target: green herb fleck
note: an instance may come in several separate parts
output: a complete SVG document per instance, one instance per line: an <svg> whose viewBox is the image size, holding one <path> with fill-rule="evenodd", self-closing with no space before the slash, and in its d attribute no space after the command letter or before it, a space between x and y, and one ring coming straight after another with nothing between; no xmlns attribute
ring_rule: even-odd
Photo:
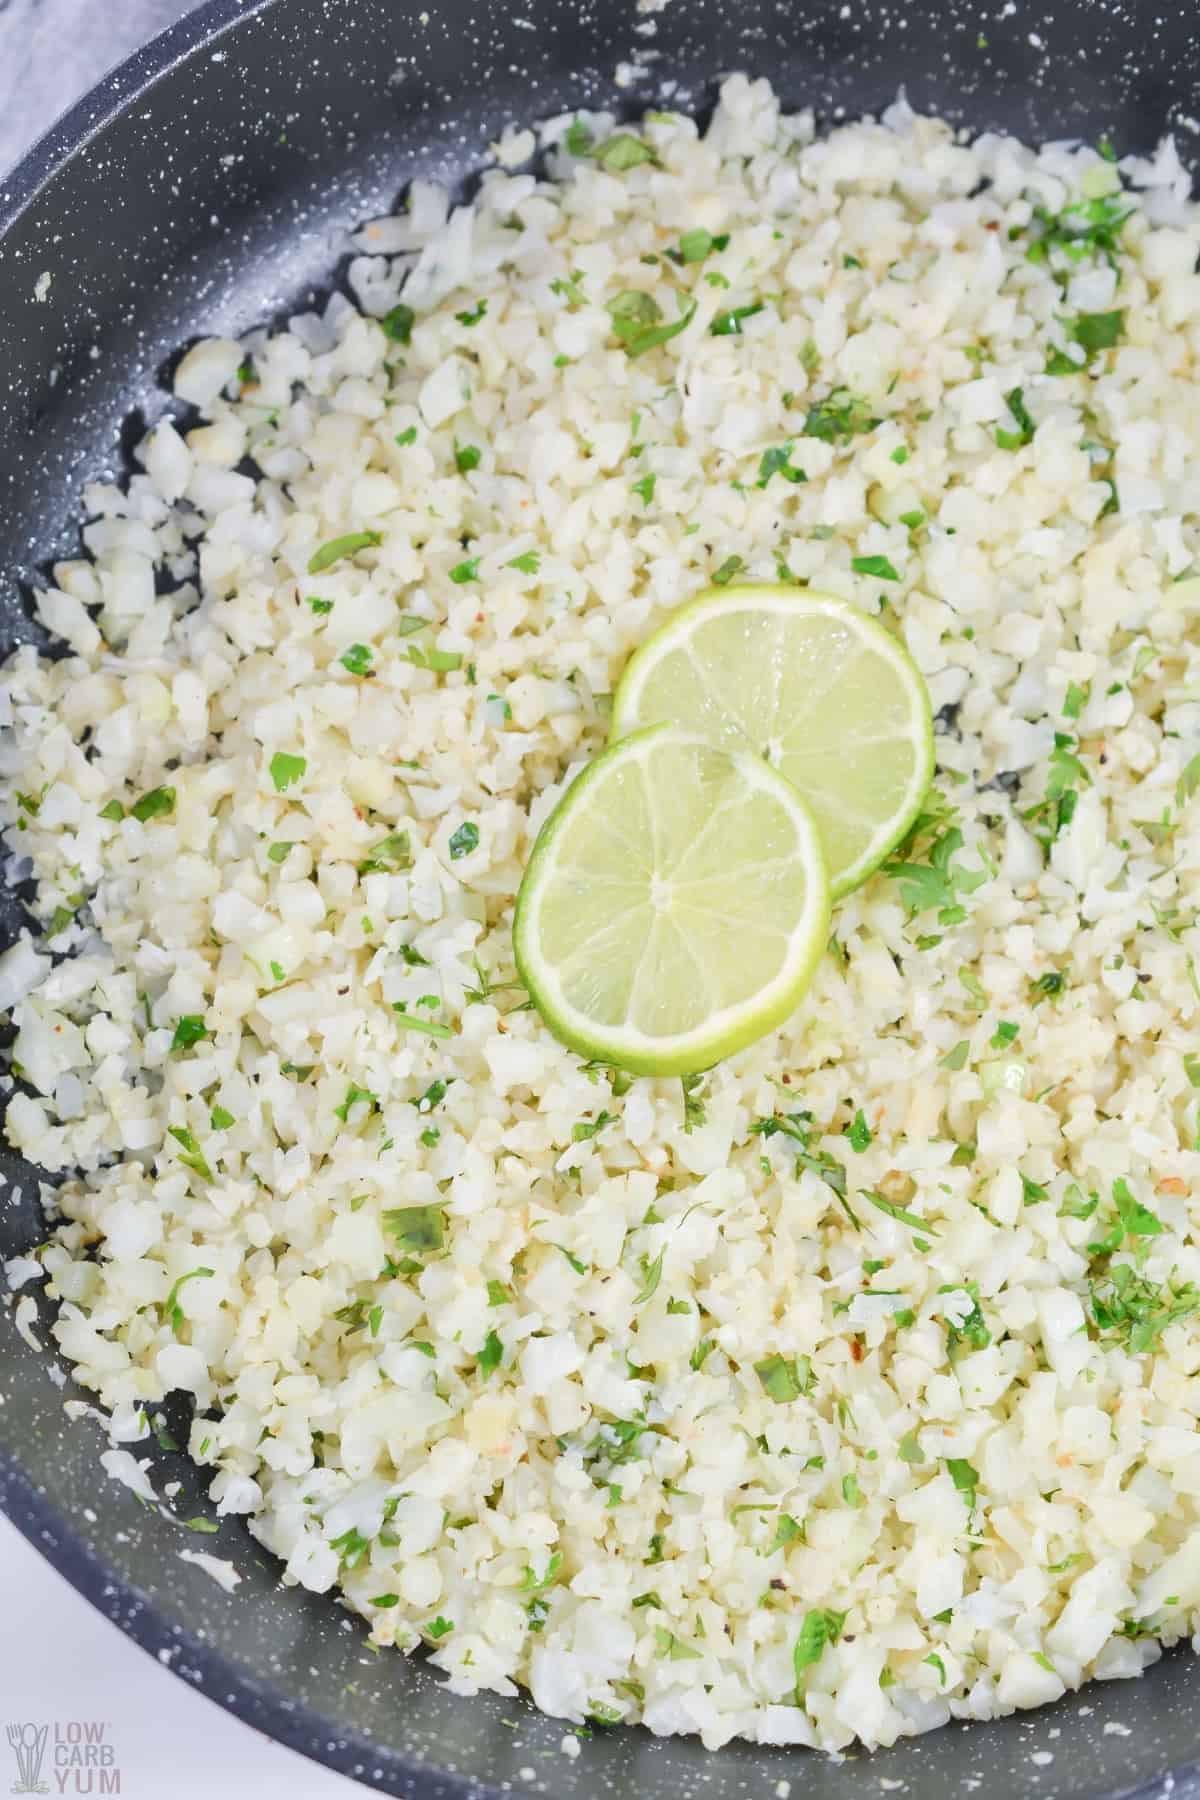
<svg viewBox="0 0 1200 1800"><path fill-rule="evenodd" d="M161 1309L163 1319L170 1323L172 1331L177 1334L184 1322L184 1315L178 1300L179 1291L188 1282L195 1279L212 1277L215 1272L211 1268L199 1267L180 1276L172 1286Z"/></svg>
<svg viewBox="0 0 1200 1800"><path fill-rule="evenodd" d="M327 542L312 555L307 566L309 574L318 574L340 561L368 547L376 547L382 543L382 534L374 530L366 530L347 534Z"/></svg>
<svg viewBox="0 0 1200 1800"><path fill-rule="evenodd" d="M754 1364L755 1372L767 1396L777 1404L789 1403L812 1391L813 1379L809 1358L801 1356L788 1359L778 1353Z"/></svg>
<svg viewBox="0 0 1200 1800"><path fill-rule="evenodd" d="M852 557L851 566L855 573L898 583L901 578L894 566L887 557L879 555Z"/></svg>
<svg viewBox="0 0 1200 1800"><path fill-rule="evenodd" d="M191 1047L211 1035L200 1015L184 1015L177 1022L170 1048L172 1052Z"/></svg>
<svg viewBox="0 0 1200 1800"><path fill-rule="evenodd" d="M153 818L169 815L174 811L176 799L176 790L172 787L164 786L152 790L141 797L130 809L132 817L143 823Z"/></svg>
<svg viewBox="0 0 1200 1800"><path fill-rule="evenodd" d="M765 311L765 303L760 301L751 304L718 312L709 327L710 334L718 336L742 336L742 325L745 320Z"/></svg>
<svg viewBox="0 0 1200 1800"><path fill-rule="evenodd" d="M273 784L277 792L284 792L303 777L307 768L307 758L301 756L277 751L271 758L269 769Z"/></svg>
<svg viewBox="0 0 1200 1800"><path fill-rule="evenodd" d="M403 302L389 311L381 320L382 328L389 339L404 345L409 344L416 317L414 310Z"/></svg>
<svg viewBox="0 0 1200 1800"><path fill-rule="evenodd" d="M464 821L449 838L449 853L452 860L459 860L469 855L478 847L480 836L478 825L471 821Z"/></svg>
<svg viewBox="0 0 1200 1800"><path fill-rule="evenodd" d="M848 1138L852 1149L859 1153L865 1152L874 1139L861 1108L856 1110L853 1120L844 1135Z"/></svg>

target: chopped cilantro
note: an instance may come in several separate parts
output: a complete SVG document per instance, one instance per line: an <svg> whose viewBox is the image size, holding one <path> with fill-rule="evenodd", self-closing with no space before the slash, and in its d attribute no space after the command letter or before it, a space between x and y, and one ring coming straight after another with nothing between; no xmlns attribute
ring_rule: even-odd
<svg viewBox="0 0 1200 1800"><path fill-rule="evenodd" d="M804 1535L803 1528L794 1517L785 1513L779 1516L774 1537L766 1552L768 1556Z"/></svg>
<svg viewBox="0 0 1200 1800"><path fill-rule="evenodd" d="M142 796L130 809L132 817L143 823L153 818L169 815L174 811L176 799L176 790L172 787L164 786L153 789Z"/></svg>
<svg viewBox="0 0 1200 1800"><path fill-rule="evenodd" d="M675 321L663 324L661 309L653 296L643 290L623 290L607 304L614 334L631 357L635 357L672 339L685 329L696 310L695 303L685 306Z"/></svg>
<svg viewBox="0 0 1200 1800"><path fill-rule="evenodd" d="M575 1272L580 1275L586 1275L588 1271L588 1265L582 1261L563 1245L556 1243L551 1243L550 1247L558 1249Z"/></svg>
<svg viewBox="0 0 1200 1800"><path fill-rule="evenodd" d="M813 1380L809 1359L803 1356L787 1358L777 1353L754 1364L755 1372L767 1396L777 1404L789 1403L812 1390Z"/></svg>
<svg viewBox="0 0 1200 1800"><path fill-rule="evenodd" d="M992 1341L992 1336L986 1324L979 1300L978 1284L973 1281L947 1288L941 1288L939 1292L967 1293L972 1302L970 1311L963 1316L960 1324L947 1317L947 1347L949 1360L953 1364L962 1353L964 1344L975 1350L986 1348Z"/></svg>
<svg viewBox="0 0 1200 1800"><path fill-rule="evenodd" d="M343 1102L333 1109L336 1116L343 1122L348 1122L349 1115L354 1106L360 1102L368 1102L370 1112L378 1108L378 1099L373 1093L350 1082Z"/></svg>
<svg viewBox="0 0 1200 1800"><path fill-rule="evenodd" d="M617 133L598 145L594 152L594 159L611 172L621 172L656 160L652 148L639 138L630 133Z"/></svg>
<svg viewBox="0 0 1200 1800"><path fill-rule="evenodd" d="M741 336L743 321L764 311L766 304L760 300L751 304L719 312L714 318L709 328L710 334L718 336Z"/></svg>
<svg viewBox="0 0 1200 1800"><path fill-rule="evenodd" d="M729 233L714 235L705 229L697 228L682 234L677 247L667 253L672 260L680 264L689 264L702 261L715 250L722 251L729 245Z"/></svg>
<svg viewBox="0 0 1200 1800"><path fill-rule="evenodd" d="M168 1127L169 1134L176 1139L181 1147L178 1160L204 1180L212 1180L212 1172L198 1145L193 1133L189 1129L178 1127Z"/></svg>
<svg viewBox="0 0 1200 1800"><path fill-rule="evenodd" d="M997 445L1004 449L1015 449L1032 442L1037 426L1025 406L1022 387L1015 387L1005 395L1005 401L1017 425L1015 432L1002 428L997 428L995 435Z"/></svg>
<svg viewBox="0 0 1200 1800"><path fill-rule="evenodd" d="M1119 310L1100 313L1081 314L1075 320L1071 328L1072 338L1090 355L1116 345L1124 335L1124 312Z"/></svg>
<svg viewBox="0 0 1200 1800"><path fill-rule="evenodd" d="M683 1131L688 1134L706 1123L706 1107L700 1092L704 1083L704 1072L695 1072L681 1077L681 1083L683 1102Z"/></svg>
<svg viewBox="0 0 1200 1800"><path fill-rule="evenodd" d="M739 555L731 555L723 561L712 577L714 584L720 586L728 585L736 574L744 567L744 560Z"/></svg>
<svg viewBox="0 0 1200 1800"><path fill-rule="evenodd" d="M482 1346L476 1357L476 1366L479 1373L485 1379L489 1377L501 1363L503 1352L502 1342L494 1330L489 1330Z"/></svg>
<svg viewBox="0 0 1200 1800"><path fill-rule="evenodd" d="M365 530L347 534L327 542L312 555L307 566L309 574L318 574L345 558L353 556L363 549L380 545L382 541L382 534L374 530Z"/></svg>
<svg viewBox="0 0 1200 1800"><path fill-rule="evenodd" d="M872 415L866 402L856 397L846 388L838 387L824 400L809 408L802 433L826 442L848 441L851 437L872 431L879 425L880 419Z"/></svg>
<svg viewBox="0 0 1200 1800"><path fill-rule="evenodd" d="M409 834L405 831L395 831L387 835L372 847L364 860L357 865L357 873L361 876L378 872L397 872L411 867L412 863Z"/></svg>
<svg viewBox="0 0 1200 1800"><path fill-rule="evenodd" d="M460 445L455 438L454 445L454 452L456 467L459 473L467 473L478 467L482 458L482 452L479 447L472 445Z"/></svg>
<svg viewBox="0 0 1200 1800"><path fill-rule="evenodd" d="M174 1051L189 1048L211 1035L200 1015L184 1015L177 1021L170 1049Z"/></svg>
<svg viewBox="0 0 1200 1800"><path fill-rule="evenodd" d="M819 1661L827 1644L838 1642L845 1621L846 1613L823 1609L807 1611L793 1650L793 1666L796 1688L796 1705L804 1705L804 1676L807 1669Z"/></svg>
<svg viewBox="0 0 1200 1800"><path fill-rule="evenodd" d="M964 868L953 860L964 844L963 834L956 825L936 834L927 848L927 863L908 860L884 862L883 872L897 881L903 901L910 919L927 910L937 909L939 923L946 926L962 923L968 915L961 899L973 892L989 878L986 868L975 870ZM924 820L920 819L901 850L910 849L919 839Z"/></svg>
<svg viewBox="0 0 1200 1800"><path fill-rule="evenodd" d="M307 758L301 756L277 751L271 758L269 769L273 784L277 792L284 792L303 777L307 768Z"/></svg>
<svg viewBox="0 0 1200 1800"><path fill-rule="evenodd" d="M860 1195L883 1213L895 1220L924 1235L931 1236L939 1235L938 1231L927 1221L912 1213L873 1190L863 1188Z"/></svg>
<svg viewBox="0 0 1200 1800"><path fill-rule="evenodd" d="M1072 681L1067 688L1063 704L1063 716L1072 720L1078 719L1089 698L1090 684L1079 685Z"/></svg>
<svg viewBox="0 0 1200 1800"><path fill-rule="evenodd" d="M766 488L773 476L777 474L794 486L808 481L805 471L791 464L793 442L789 440L783 444L765 451L761 455L755 487L761 489Z"/></svg>
<svg viewBox="0 0 1200 1800"><path fill-rule="evenodd" d="M881 555L852 557L851 566L853 571L859 574L899 583L901 577L889 559Z"/></svg>
<svg viewBox="0 0 1200 1800"><path fill-rule="evenodd" d="M403 1029L413 1030L432 1038L443 1040L452 1038L455 1034L451 1027L439 1021L408 1013L405 1002L393 1004L396 1024Z"/></svg>
<svg viewBox="0 0 1200 1800"><path fill-rule="evenodd" d="M475 327L485 316L488 309L488 304L486 300L480 299L473 308L455 313L456 321L465 327Z"/></svg>
<svg viewBox="0 0 1200 1800"><path fill-rule="evenodd" d="M471 821L464 821L449 838L449 853L452 860L459 860L469 855L478 847L480 836L478 825Z"/></svg>
<svg viewBox="0 0 1200 1800"><path fill-rule="evenodd" d="M976 1504L979 1475L969 1461L961 1458L948 1458L945 1463L955 1487L962 1496L969 1512L974 1510Z"/></svg>
<svg viewBox="0 0 1200 1800"><path fill-rule="evenodd" d="M1200 752L1188 761L1177 782L1175 792L1176 805L1182 807L1200 787Z"/></svg>
<svg viewBox="0 0 1200 1800"><path fill-rule="evenodd" d="M660 1251L652 1261L645 1257L642 1258L643 1286L634 1299L634 1305L639 1306L648 1301L656 1292L661 1280L665 1251Z"/></svg>
<svg viewBox="0 0 1200 1800"><path fill-rule="evenodd" d="M859 1153L865 1152L873 1140L871 1131L861 1108L856 1110L853 1120L844 1134L848 1139L852 1149Z"/></svg>
<svg viewBox="0 0 1200 1800"><path fill-rule="evenodd" d="M572 1141L576 1143L593 1139L609 1124L613 1122L613 1116L603 1109L594 1120L579 1120L572 1127Z"/></svg>
<svg viewBox="0 0 1200 1800"><path fill-rule="evenodd" d="M536 574L540 567L540 558L537 553L530 551L521 554L511 559L506 566L528 574Z"/></svg>
<svg viewBox="0 0 1200 1800"><path fill-rule="evenodd" d="M582 157L588 154L593 144L592 134L585 121L577 115L563 137L563 141L569 153L576 157Z"/></svg>
<svg viewBox="0 0 1200 1800"><path fill-rule="evenodd" d="M369 675L374 653L370 647L360 643L350 645L338 659L343 667L351 674L357 676Z"/></svg>
<svg viewBox="0 0 1200 1800"><path fill-rule="evenodd" d="M389 311L381 320L382 327L388 338L403 345L409 344L416 317L414 310L406 304L400 303Z"/></svg>
<svg viewBox="0 0 1200 1800"><path fill-rule="evenodd" d="M163 1320L170 1323L172 1331L177 1334L184 1322L184 1315L178 1300L179 1290L188 1282L195 1279L212 1277L215 1273L213 1269L206 1267L198 1267L179 1277L173 1284L161 1309Z"/></svg>
<svg viewBox="0 0 1200 1800"><path fill-rule="evenodd" d="M382 1215L384 1227L402 1247L412 1251L441 1249L444 1239L443 1213L440 1205L431 1204L423 1206L385 1210Z"/></svg>
<svg viewBox="0 0 1200 1800"><path fill-rule="evenodd" d="M480 557L464 559L448 572L450 580L457 585L464 585L478 579L479 575Z"/></svg>

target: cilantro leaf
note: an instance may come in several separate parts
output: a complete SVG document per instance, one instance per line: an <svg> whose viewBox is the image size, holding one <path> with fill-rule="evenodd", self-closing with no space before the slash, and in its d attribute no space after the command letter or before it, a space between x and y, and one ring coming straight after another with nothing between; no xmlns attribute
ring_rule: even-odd
<svg viewBox="0 0 1200 1800"><path fill-rule="evenodd" d="M379 546L382 542L382 534L374 529L345 534L324 544L311 556L307 568L309 574L319 574L339 561L356 554L364 548Z"/></svg>

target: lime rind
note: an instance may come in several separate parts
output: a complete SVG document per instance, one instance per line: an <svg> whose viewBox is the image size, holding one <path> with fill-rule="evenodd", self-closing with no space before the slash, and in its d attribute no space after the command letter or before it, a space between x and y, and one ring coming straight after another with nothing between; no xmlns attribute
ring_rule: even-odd
<svg viewBox="0 0 1200 1800"><path fill-rule="evenodd" d="M679 609L630 659L614 695L610 744L645 725L664 719L724 747L764 756L772 733L771 758L808 799L822 830L834 899L861 885L905 836L916 817L934 774L933 724L927 687L904 646L883 626L840 598L772 584L747 584L704 593ZM856 706L870 727L856 734L846 726ZM693 654L702 634L709 640L707 659Z"/></svg>
<svg viewBox="0 0 1200 1800"><path fill-rule="evenodd" d="M688 1074L725 1058L782 1024L802 999L827 943L831 910L828 878L817 822L797 790L757 755L717 748L699 737L658 723L613 744L577 777L540 830L517 897L513 933L516 966L546 1024L575 1051L644 1075ZM657 908L652 890L659 879L671 885L672 900Z"/></svg>

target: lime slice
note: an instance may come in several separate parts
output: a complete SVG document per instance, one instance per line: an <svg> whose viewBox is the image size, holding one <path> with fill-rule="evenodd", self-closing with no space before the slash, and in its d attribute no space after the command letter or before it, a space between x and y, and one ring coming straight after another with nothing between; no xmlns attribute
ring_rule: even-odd
<svg viewBox="0 0 1200 1800"><path fill-rule="evenodd" d="M934 763L930 699L920 674L898 638L842 600L789 587L750 585L707 593L680 609L632 656L615 693L610 742L653 722L668 721L729 750L751 750L764 757L804 795L818 820L834 898L860 884L909 830L933 775Z"/></svg>
<svg viewBox="0 0 1200 1800"><path fill-rule="evenodd" d="M575 780L539 833L517 898L513 946L520 975L549 1027L575 1050L641 1074L682 1074L707 1067L775 1027L797 1007L827 942L829 922L828 881L816 823L801 796L759 756L726 749L660 725L611 746Z"/></svg>

